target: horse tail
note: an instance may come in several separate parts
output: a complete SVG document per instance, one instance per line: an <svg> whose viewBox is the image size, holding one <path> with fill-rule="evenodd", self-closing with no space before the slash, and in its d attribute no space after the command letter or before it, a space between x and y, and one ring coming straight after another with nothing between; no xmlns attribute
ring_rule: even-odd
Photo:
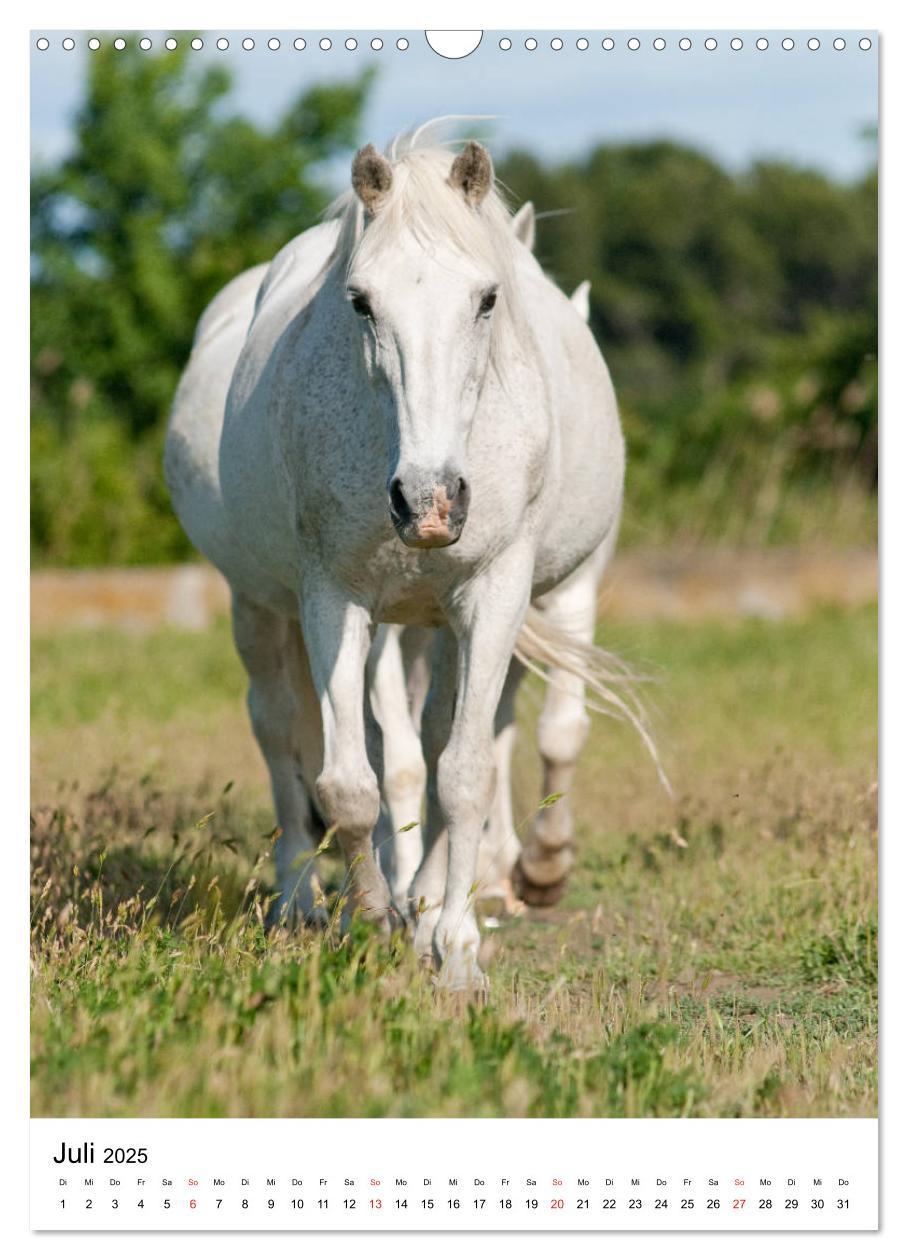
<svg viewBox="0 0 908 1260"><path fill-rule="evenodd" d="M629 723L651 757L661 785L669 796L674 796L673 790L663 767L646 709L637 692L637 685L648 680L636 672L618 656L592 643L588 643L560 628L532 605L528 610L514 651L521 663L552 686L557 684L545 670L562 669L585 684L587 710Z"/></svg>

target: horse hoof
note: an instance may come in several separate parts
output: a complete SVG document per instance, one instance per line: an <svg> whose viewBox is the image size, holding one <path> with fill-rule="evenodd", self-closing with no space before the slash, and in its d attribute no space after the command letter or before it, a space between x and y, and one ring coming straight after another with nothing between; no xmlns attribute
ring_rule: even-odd
<svg viewBox="0 0 908 1260"><path fill-rule="evenodd" d="M366 924L384 940L389 940L394 933L402 929L403 923L401 916L391 907L378 909L361 909L360 914L361 921Z"/></svg>
<svg viewBox="0 0 908 1260"><path fill-rule="evenodd" d="M310 872L308 879L298 877L294 880L279 881L266 915L266 926L269 930L280 929L293 932L305 929L323 931L329 926L330 914L323 889L316 875Z"/></svg>
<svg viewBox="0 0 908 1260"><path fill-rule="evenodd" d="M522 900L518 897L510 880L505 880L499 885L487 890L483 890L477 895L476 904L477 913L483 920L491 916L499 920L503 920L518 917L523 914L526 908Z"/></svg>
<svg viewBox="0 0 908 1260"><path fill-rule="evenodd" d="M514 871L513 881L517 894L526 905L538 908L550 907L558 903L564 894L567 886L567 876L547 885L540 885L529 879L518 863Z"/></svg>
<svg viewBox="0 0 908 1260"><path fill-rule="evenodd" d="M506 885L504 899L504 908L506 916L510 918L514 918L519 917L525 913L526 909L526 903L522 900L514 886L512 881L508 880Z"/></svg>
<svg viewBox="0 0 908 1260"><path fill-rule="evenodd" d="M389 908L388 913L388 919L390 930L392 936L396 935L408 938L412 936L412 932L410 923L408 919L399 909L396 905L392 904Z"/></svg>
<svg viewBox="0 0 908 1260"><path fill-rule="evenodd" d="M328 913L324 906L304 908L292 903L279 904L276 900L268 910L265 921L267 930L297 932L305 929L323 931L327 928L329 921Z"/></svg>
<svg viewBox="0 0 908 1260"><path fill-rule="evenodd" d="M489 981L474 956L459 959L447 958L433 977L433 982L436 992L448 994L464 994L474 1001L486 1002L489 992Z"/></svg>

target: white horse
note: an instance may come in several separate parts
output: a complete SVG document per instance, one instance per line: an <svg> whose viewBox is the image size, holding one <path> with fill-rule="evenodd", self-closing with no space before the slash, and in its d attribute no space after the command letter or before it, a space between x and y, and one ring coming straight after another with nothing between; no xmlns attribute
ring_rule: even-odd
<svg viewBox="0 0 908 1260"><path fill-rule="evenodd" d="M382 756L366 677L373 631L381 623L438 627L421 733L428 783L424 853L408 895L417 951L433 959L446 986L482 986L473 898L479 840L493 797L495 721L514 651L593 684L607 707L626 708L610 687L611 663L592 646L592 623L577 625L570 597L573 576L602 566L614 543L620 515L624 454L616 404L607 369L584 322L514 235L485 150L471 141L455 159L416 133L381 156L369 145L353 159L353 187L330 220L298 237L279 253L265 274L248 272L223 291L205 313L174 405L165 464L175 507L193 541L222 571L232 587L235 638L249 675L252 724L269 765L282 833L276 857L284 898L310 897L298 887L297 858L313 845L312 798L339 835L356 901L365 917L388 924L392 897L371 848L381 800L375 766ZM258 289L251 326L234 313ZM521 860L534 880L533 856Z"/></svg>
<svg viewBox="0 0 908 1260"><path fill-rule="evenodd" d="M511 762L516 730L515 697L525 670L514 658L496 718L495 757L496 780L492 805L481 835L477 865L476 900L497 901L506 915L518 914L524 906L514 884L529 904L552 905L562 895L572 858L573 825L567 794L588 727L583 679L556 666L547 677L546 700L538 730L538 745L544 761L543 798L555 801L537 814L523 852L514 821L511 787ZM383 733L385 779L382 784L383 812L376 832L377 846L395 903L403 906L423 853L419 822L426 773L417 734L428 687L432 631L383 626L376 636L371 653L371 703ZM569 620L581 628L595 623L599 584L606 557L598 564L585 566L568 580L569 589L549 598L556 612L574 609ZM511 226L516 238L531 251L535 242L535 210L529 201L512 217ZM586 323L589 319L589 281L584 281L572 292L570 301ZM406 697L401 693L406 678Z"/></svg>

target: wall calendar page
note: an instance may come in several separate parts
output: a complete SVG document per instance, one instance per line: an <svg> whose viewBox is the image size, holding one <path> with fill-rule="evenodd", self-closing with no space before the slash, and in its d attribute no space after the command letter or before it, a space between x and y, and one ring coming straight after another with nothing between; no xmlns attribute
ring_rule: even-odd
<svg viewBox="0 0 908 1260"><path fill-rule="evenodd" d="M370 1121L208 1121L85 1122L83 1142L73 1145L58 1135L76 1131L55 1121L32 1122L32 1228L45 1230L430 1230L871 1230L877 1228L876 1123L869 1120L787 1122L784 1130L754 1121L702 1121L692 1128L668 1121L460 1121L441 1151L434 1142L424 1154L414 1147L411 1121L383 1122L379 1149L369 1135ZM430 1130L445 1132L441 1122L426 1122ZM131 1145L131 1132L148 1145Z"/></svg>
<svg viewBox="0 0 908 1260"><path fill-rule="evenodd" d="M439 31L383 26L371 28L222 26L205 29L34 28L27 38L31 102L31 1229L35 1231L874 1231L878 1228L877 866L878 32L872 28L545 28Z"/></svg>

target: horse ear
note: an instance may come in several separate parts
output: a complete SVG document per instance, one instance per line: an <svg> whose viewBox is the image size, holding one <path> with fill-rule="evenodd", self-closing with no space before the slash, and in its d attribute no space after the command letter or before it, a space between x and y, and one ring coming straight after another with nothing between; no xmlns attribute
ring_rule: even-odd
<svg viewBox="0 0 908 1260"><path fill-rule="evenodd" d="M353 188L368 213L375 214L380 209L390 190L392 182L392 168L388 160L378 153L371 142L359 150L354 157L351 170Z"/></svg>
<svg viewBox="0 0 908 1260"><path fill-rule="evenodd" d="M571 303L584 320L588 323L590 315L590 280L584 280L574 291L571 295L570 299Z"/></svg>
<svg viewBox="0 0 908 1260"><path fill-rule="evenodd" d="M494 177L491 157L485 148L474 141L469 141L454 161L449 174L448 181L456 190L462 192L469 204L477 208L492 187Z"/></svg>
<svg viewBox="0 0 908 1260"><path fill-rule="evenodd" d="M530 250L532 251L535 241L535 230L536 224L534 204L528 200L512 218L512 230L516 238Z"/></svg>

